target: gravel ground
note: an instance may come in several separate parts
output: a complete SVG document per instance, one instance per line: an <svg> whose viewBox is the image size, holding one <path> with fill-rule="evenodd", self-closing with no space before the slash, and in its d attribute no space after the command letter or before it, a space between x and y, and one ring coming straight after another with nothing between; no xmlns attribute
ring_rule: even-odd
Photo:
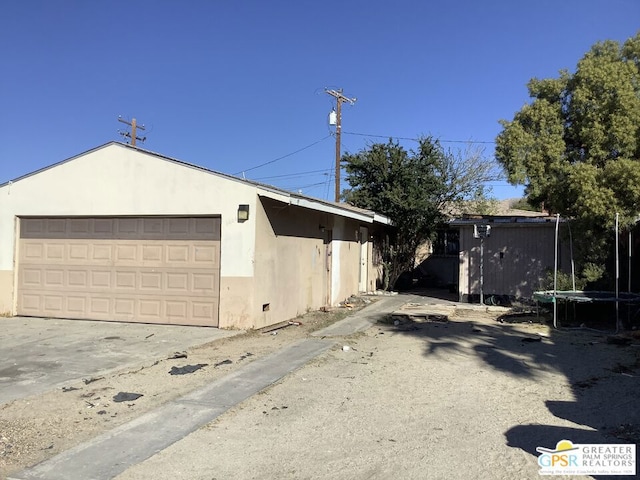
<svg viewBox="0 0 640 480"><path fill-rule="evenodd" d="M640 422L633 406L639 395L637 348L608 345L602 335L584 331L554 332L540 324L501 324L490 316L469 313L446 322L401 321L398 325L378 325L364 333L343 339L342 344L289 376L285 381L248 400L204 428L117 477L121 480L168 478L205 480L290 478L295 479L341 478L358 479L539 479L536 446L554 447L561 438L579 443L604 443L636 441L628 435Z"/></svg>
<svg viewBox="0 0 640 480"><path fill-rule="evenodd" d="M461 310L447 321L408 316L373 326L366 332L338 339L340 344L274 385L237 406L203 428L117 477L121 480L156 479L317 479L332 478L365 479L521 479L538 478L536 446L552 448L563 438L578 443L637 442L640 413L635 407L640 393L638 347L608 344L604 335L586 330L556 331L537 323L498 323L495 315ZM319 312L300 319L304 325L284 328L275 335L254 333L221 340L188 352L188 359L168 359L120 372L88 384L67 385L78 390L56 391L10 403L0 408L0 478L43 460L244 365L336 320L344 311L323 314ZM170 367L201 363L207 366L189 375L169 376ZM112 398L118 391L143 393L137 401L115 403Z"/></svg>
<svg viewBox="0 0 640 480"><path fill-rule="evenodd" d="M82 381L68 383L63 388L0 405L0 479L44 460L115 427L133 419L150 410L226 375L254 360L274 352L322 327L341 319L365 303L361 303L356 307L335 309L329 312L313 312L296 320L301 322L300 326L294 325L278 330L276 334L252 331L236 336L215 341L175 356L182 358L163 358L151 363L138 365L95 378L89 378L90 384ZM170 375L171 369L200 364L207 365L190 374ZM135 401L115 402L113 397L120 392L137 393L144 395Z"/></svg>

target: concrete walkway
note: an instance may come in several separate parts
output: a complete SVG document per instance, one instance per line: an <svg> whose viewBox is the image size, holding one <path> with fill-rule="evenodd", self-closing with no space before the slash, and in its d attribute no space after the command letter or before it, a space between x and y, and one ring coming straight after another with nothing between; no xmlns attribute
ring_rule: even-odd
<svg viewBox="0 0 640 480"><path fill-rule="evenodd" d="M73 478L88 480L111 479L133 465L143 461L215 419L232 407L273 384L335 345L335 341L311 338L297 342L276 353L255 361L227 376L205 387L166 404L134 420L9 478L13 480L59 480ZM384 297L341 321L315 333L315 337L331 337L347 335L364 330L386 315L401 307L405 303L421 298L410 295L396 295Z"/></svg>

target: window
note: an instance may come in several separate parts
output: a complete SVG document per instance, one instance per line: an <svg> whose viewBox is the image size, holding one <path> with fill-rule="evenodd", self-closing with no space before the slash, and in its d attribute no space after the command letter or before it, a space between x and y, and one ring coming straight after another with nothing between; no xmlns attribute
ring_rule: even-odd
<svg viewBox="0 0 640 480"><path fill-rule="evenodd" d="M448 229L444 230L438 230L436 236L433 246L433 254L440 255L458 255L460 250L459 245L459 230Z"/></svg>

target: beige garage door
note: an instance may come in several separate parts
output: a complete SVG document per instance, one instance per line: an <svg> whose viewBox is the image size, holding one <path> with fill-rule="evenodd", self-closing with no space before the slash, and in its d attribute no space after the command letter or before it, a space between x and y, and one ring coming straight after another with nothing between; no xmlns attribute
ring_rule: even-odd
<svg viewBox="0 0 640 480"><path fill-rule="evenodd" d="M20 223L20 236L18 244L18 287L17 310L19 315L135 322L217 326L219 298L220 217L185 218L127 217L123 218L21 218Z"/></svg>

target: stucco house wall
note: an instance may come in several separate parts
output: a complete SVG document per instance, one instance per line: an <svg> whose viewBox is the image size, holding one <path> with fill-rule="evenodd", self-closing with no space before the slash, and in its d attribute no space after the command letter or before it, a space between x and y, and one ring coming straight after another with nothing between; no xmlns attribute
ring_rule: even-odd
<svg viewBox="0 0 640 480"><path fill-rule="evenodd" d="M183 216L219 216L221 220L219 327L256 328L285 320L327 304L334 305L341 299L358 292L359 259L352 253L359 250L358 241L353 235L343 239L345 228L354 232L362 225L374 224L374 216L383 226L388 220L368 212L350 210L348 206L335 205L214 172L134 147L113 142L55 165L0 186L0 312L11 314L16 312L16 248L17 226L21 217L66 217ZM237 218L237 211L240 204L249 206L249 220L240 223ZM334 242L328 245L325 233L333 229ZM327 260L327 249L338 254Z"/></svg>
<svg viewBox="0 0 640 480"><path fill-rule="evenodd" d="M211 175L203 175L200 171L170 162L158 161L146 152L125 148L117 144L112 144L39 173L0 187L0 284L5 287L0 292L0 312L14 312L14 258L16 234L16 218L24 216L67 216L190 215L216 214L222 217L221 276L221 290L252 290L255 223L240 224L235 221L238 204L248 204L255 209L255 189L248 185ZM242 319L243 313L234 299L226 296L220 302L220 317L232 324Z"/></svg>
<svg viewBox="0 0 640 480"><path fill-rule="evenodd" d="M318 228L322 214L317 212L309 212L302 208L282 203L269 198L260 197L258 212L255 273L256 283L256 301L263 314L263 318L259 325L267 325L283 319L292 318L328 304L326 296L326 264L324 238L324 233Z"/></svg>

